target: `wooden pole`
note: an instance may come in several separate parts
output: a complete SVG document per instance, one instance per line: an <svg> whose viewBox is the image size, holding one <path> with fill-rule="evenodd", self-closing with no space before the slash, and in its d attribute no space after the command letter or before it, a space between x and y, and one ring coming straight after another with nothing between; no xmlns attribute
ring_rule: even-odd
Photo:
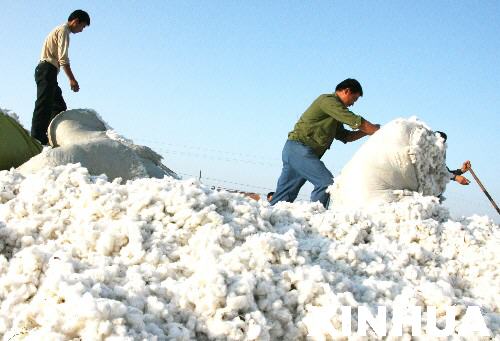
<svg viewBox="0 0 500 341"><path fill-rule="evenodd" d="M469 170L473 177L489 200L496 210L498 214L500 214L500 210L493 199L488 192L484 187L478 178L475 174L471 167L469 167Z"/></svg>

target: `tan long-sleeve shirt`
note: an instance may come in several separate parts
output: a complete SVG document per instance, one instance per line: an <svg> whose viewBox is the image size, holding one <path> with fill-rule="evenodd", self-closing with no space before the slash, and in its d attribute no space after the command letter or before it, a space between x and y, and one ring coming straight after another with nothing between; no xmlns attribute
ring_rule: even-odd
<svg viewBox="0 0 500 341"><path fill-rule="evenodd" d="M53 65L58 69L62 66L70 64L68 53L69 48L70 36L70 30L67 23L57 26L57 27L51 31L45 40L42 48L40 60L49 62Z"/></svg>

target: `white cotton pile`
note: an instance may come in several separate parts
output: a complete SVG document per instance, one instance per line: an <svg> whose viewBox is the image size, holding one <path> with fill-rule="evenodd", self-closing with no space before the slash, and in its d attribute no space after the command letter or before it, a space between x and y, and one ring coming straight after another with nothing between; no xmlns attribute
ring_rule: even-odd
<svg viewBox="0 0 500 341"><path fill-rule="evenodd" d="M128 180L147 177L161 178L165 176L179 178L174 172L160 162L163 157L146 146L137 145L115 133L93 109L75 109L62 112L53 118L48 128L48 134L50 145L55 148L47 148L18 168L24 174L38 171L46 167L52 167L72 163L78 163L87 168L92 175L106 174L111 181L118 177L124 180Z"/></svg>
<svg viewBox="0 0 500 341"><path fill-rule="evenodd" d="M64 340L80 338L86 340L167 340L323 340L341 329L340 308L366 306L373 311L378 306L393 308L412 305L435 306L438 312L438 326L444 323L443 308L451 304L458 307L457 328L467 306L479 306L491 335L500 338L500 278L497 253L500 237L499 227L486 217L472 217L459 221L451 221L447 210L433 197L402 193L399 201L382 204L374 210L326 210L317 203L280 203L273 208L267 202L251 200L237 194L213 191L194 180L156 179L138 179L124 184L89 175L86 169L74 164L49 168L24 176L15 170L0 172L0 337L6 340L25 337L34 340ZM352 331L356 335L357 319L352 313ZM403 339L410 339L411 331L405 327ZM369 328L368 338L377 339L375 332ZM452 333L458 339L457 329Z"/></svg>
<svg viewBox="0 0 500 341"><path fill-rule="evenodd" d="M446 168L445 159L446 146L444 140L416 117L408 119L396 119L385 125L365 142L343 169L333 185L329 189L334 205L364 207L377 203L397 200L398 196L397 191L405 190L422 194L437 196L443 193L450 177L449 173Z"/></svg>

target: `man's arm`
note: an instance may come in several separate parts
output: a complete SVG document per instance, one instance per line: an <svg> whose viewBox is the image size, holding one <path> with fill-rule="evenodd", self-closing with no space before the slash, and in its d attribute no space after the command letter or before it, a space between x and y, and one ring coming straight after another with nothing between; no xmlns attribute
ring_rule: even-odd
<svg viewBox="0 0 500 341"><path fill-rule="evenodd" d="M380 129L380 124L373 124L363 118L362 119L360 127L359 125L359 130L367 135L371 135L375 133L376 131Z"/></svg>
<svg viewBox="0 0 500 341"><path fill-rule="evenodd" d="M464 162L460 170L461 170L462 174L466 172L471 169L471 164L469 160L468 160Z"/></svg>
<svg viewBox="0 0 500 341"><path fill-rule="evenodd" d="M462 185L467 185L471 182L466 178L462 175L462 174L468 171L471 167L470 161L468 160L466 161L465 161L460 169L455 169L457 170L450 171L448 167L447 168L449 172L453 175L451 179Z"/></svg>
<svg viewBox="0 0 500 341"><path fill-rule="evenodd" d="M74 76L70 66L70 64L66 64L62 66L66 74L69 79L71 90L75 91L73 92L78 92L79 90L79 85L77 81Z"/></svg>
<svg viewBox="0 0 500 341"><path fill-rule="evenodd" d="M362 121L362 117L354 113L347 109L337 97L325 97L320 101L319 105L321 110L341 123L349 125L351 129L358 129Z"/></svg>
<svg viewBox="0 0 500 341"><path fill-rule="evenodd" d="M343 137L344 142L352 142L357 140L367 135L371 135L381 128L379 124L373 124L363 118L361 120L361 125L359 126L359 130L352 131L346 130L345 132L344 139Z"/></svg>
<svg viewBox="0 0 500 341"><path fill-rule="evenodd" d="M367 134L363 132L360 130L352 131L346 130L345 137L344 135L343 141L346 143L355 141L367 135Z"/></svg>
<svg viewBox="0 0 500 341"><path fill-rule="evenodd" d="M367 135L371 135L380 128L380 124L373 124L366 120L361 117L361 123L358 130L348 130L343 127L343 125L339 126L336 133L336 139L341 141L344 143L352 142L357 140Z"/></svg>
<svg viewBox="0 0 500 341"><path fill-rule="evenodd" d="M461 175L454 175L453 180L462 185L469 185L470 181L468 179Z"/></svg>
<svg viewBox="0 0 500 341"><path fill-rule="evenodd" d="M450 170L447 166L447 170L454 175L461 175L466 172L471 168L471 164L469 160L465 161L461 167L461 168L454 170Z"/></svg>
<svg viewBox="0 0 500 341"><path fill-rule="evenodd" d="M60 26L58 40L57 53L59 57L58 61L59 65L63 68L66 74L69 79L71 89L75 92L79 92L79 85L75 78L71 69L69 55L69 36L70 32L67 26L68 25Z"/></svg>

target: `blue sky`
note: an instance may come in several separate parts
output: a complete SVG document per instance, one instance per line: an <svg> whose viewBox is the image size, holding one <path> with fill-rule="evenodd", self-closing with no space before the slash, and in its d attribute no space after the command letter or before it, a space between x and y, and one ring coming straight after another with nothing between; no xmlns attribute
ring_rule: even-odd
<svg viewBox="0 0 500 341"><path fill-rule="evenodd" d="M338 82L348 77L357 78L363 86L364 95L351 109L374 123L384 124L397 117L417 116L432 128L448 132L449 144L447 155L449 168L458 168L465 159L470 159L474 170L493 197L500 201L499 162L500 61L499 25L500 1L319 1L30 1L2 1L0 10L2 58L0 65L0 106L18 112L25 127L29 128L36 92L33 74L44 38L52 28L65 21L72 10L81 8L89 12L92 24L81 33L71 36L70 56L72 67L81 89L79 93L71 93L66 76L59 74L59 82L69 108L94 108L118 132L140 144L145 144L165 155L165 164L184 176L202 174L203 182L264 193L273 190L281 168L281 151L287 135L300 115L319 94L332 92ZM499 217L473 180L467 188L451 182L448 187L446 204L454 215L487 214L498 222ZM336 175L364 141L344 145L336 142L323 159L328 168ZM300 196L307 198L311 187L306 185Z"/></svg>

